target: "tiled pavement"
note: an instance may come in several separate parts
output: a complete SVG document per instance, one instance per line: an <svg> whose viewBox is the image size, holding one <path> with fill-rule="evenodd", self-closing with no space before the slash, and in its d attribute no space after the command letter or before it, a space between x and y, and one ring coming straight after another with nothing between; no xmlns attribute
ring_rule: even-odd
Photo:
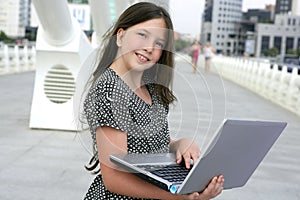
<svg viewBox="0 0 300 200"><path fill-rule="evenodd" d="M200 67L196 75L192 73L192 68L184 56L177 60L174 83L173 87L178 100L170 110L170 129L174 138L187 137L194 138L203 147L224 117L276 120L283 120L288 122L288 126L248 182L244 187L225 191L216 199L229 200L280 200L284 199L291 200L300 200L300 117L231 82L221 79L218 75L211 73L205 73ZM29 128L30 111L34 81L34 72L27 72L18 74L4 75L0 76L0 184L0 200L52 200L56 199L69 200L82 199L94 176L87 173L83 166L90 159L89 148L89 135L85 133L80 133L52 130L33 130Z"/></svg>

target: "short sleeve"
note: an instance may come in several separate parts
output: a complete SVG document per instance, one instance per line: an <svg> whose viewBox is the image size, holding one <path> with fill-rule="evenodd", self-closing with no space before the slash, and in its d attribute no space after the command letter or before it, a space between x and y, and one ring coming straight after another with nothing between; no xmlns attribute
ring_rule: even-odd
<svg viewBox="0 0 300 200"><path fill-rule="evenodd" d="M96 131L97 128L101 126L108 126L113 128L120 129L114 119L112 111L112 105L109 96L110 90L112 90L111 85L106 83L100 82L99 84L99 82L91 88L85 100L84 105L84 110L87 120L88 123L92 131Z"/></svg>

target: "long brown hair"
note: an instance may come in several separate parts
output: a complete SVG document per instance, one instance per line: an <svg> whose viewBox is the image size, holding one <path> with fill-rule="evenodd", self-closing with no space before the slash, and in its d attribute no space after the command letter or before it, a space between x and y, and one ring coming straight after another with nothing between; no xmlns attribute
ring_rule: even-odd
<svg viewBox="0 0 300 200"><path fill-rule="evenodd" d="M125 30L132 26L152 19L161 18L165 20L167 31L167 41L160 58L158 62L152 67L144 72L144 75L150 75L152 78L151 82L154 83L154 91L161 99L163 103L168 104L172 103L176 99L172 92L172 90L170 89L173 78L174 58L173 51L174 53L174 41L173 24L170 17L169 13L163 8L152 3L146 2L141 2L131 6L124 11L120 16L114 25L104 36L103 44L103 48L101 48L101 55L99 63L96 69L93 74L93 82L111 65L116 57L118 49L116 38L117 33L120 28Z"/></svg>

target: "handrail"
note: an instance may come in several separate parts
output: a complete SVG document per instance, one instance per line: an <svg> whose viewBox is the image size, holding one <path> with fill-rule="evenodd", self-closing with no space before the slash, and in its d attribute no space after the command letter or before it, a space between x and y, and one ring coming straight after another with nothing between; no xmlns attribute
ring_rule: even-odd
<svg viewBox="0 0 300 200"><path fill-rule="evenodd" d="M300 116L300 67L289 65L275 63L254 59L249 58L237 57L215 56L212 60L213 65L217 73L218 73L223 77L244 87L277 104Z"/></svg>
<svg viewBox="0 0 300 200"><path fill-rule="evenodd" d="M19 73L17 72L31 71L35 69L35 65L34 67L36 56L36 52L35 45L34 43L30 43L28 44L21 45L11 44L5 44L0 46L0 75L2 74Z"/></svg>

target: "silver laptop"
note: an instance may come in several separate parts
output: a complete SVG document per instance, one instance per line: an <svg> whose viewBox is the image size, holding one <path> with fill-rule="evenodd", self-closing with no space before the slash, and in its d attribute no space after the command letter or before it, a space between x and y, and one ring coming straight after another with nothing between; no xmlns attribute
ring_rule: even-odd
<svg viewBox="0 0 300 200"><path fill-rule="evenodd" d="M287 125L287 122L264 121L225 119L214 135L207 148L197 162L195 162L190 170L186 169L185 166L176 163L175 155L171 153L161 154L135 154L111 155L110 160L117 165L126 170L163 189L175 194L185 194L197 191L200 192L204 190L214 176L223 175L225 179L224 185L224 189L227 189L244 186L248 180L270 149Z"/></svg>

